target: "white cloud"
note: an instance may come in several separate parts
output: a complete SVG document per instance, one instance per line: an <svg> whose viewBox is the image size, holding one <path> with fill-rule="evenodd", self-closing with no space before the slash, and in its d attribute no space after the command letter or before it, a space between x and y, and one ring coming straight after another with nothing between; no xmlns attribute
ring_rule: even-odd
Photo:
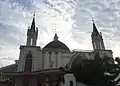
<svg viewBox="0 0 120 86"><path fill-rule="evenodd" d="M76 5L78 9L77 8L74 16L75 29L77 29L78 33L81 34L81 32L87 32L91 31L92 27L91 16L95 17L94 18L99 31L101 31L103 34L103 36L106 48L108 49L112 49L113 51L114 56L118 56L120 55L119 52L119 46L118 44L120 40L119 37L119 26L120 28L119 22L120 20L119 16L119 12L120 6L118 6L119 1L117 0L104 0L100 1L98 0L94 1L96 0L85 1L82 3L81 4L81 0L80 0L78 4ZM83 44L80 44L82 45L84 44L80 41L77 40L81 37L84 38L85 38L87 37L86 36L80 35L82 36L76 35L76 33L74 33L72 34L76 36L75 37L74 40ZM90 41L90 34L91 33L86 33L89 34L86 41L86 39L84 41L88 42L86 43L89 44L91 43L87 41L89 38ZM74 28L73 31L75 31Z"/></svg>
<svg viewBox="0 0 120 86"><path fill-rule="evenodd" d="M39 28L39 34L38 45L42 46L43 48L49 41L53 40L54 32L54 28L56 28L60 40L66 44L71 49L78 49L76 48L83 49L92 49L91 39L92 25L92 16L94 17L96 24L98 28L103 34L104 41L106 46L108 49L112 49L114 53L113 52L114 56L119 56L119 50L120 52L119 45L120 38L119 36L120 32L119 31L120 23L119 25L120 17L119 12L120 6L120 1L118 0L101 0L103 1L97 0L88 0L90 1L83 0L53 0L21 0L4 0L0 1L0 36L2 36L2 38L0 38L0 49L0 55L1 59L4 58L8 58L8 57L14 60L19 58L19 45L21 44L25 44L26 40L26 34L28 26L30 26L32 20L32 16L34 11L36 12L36 24ZM8 60L4 60L3 65L8 63L4 63L4 62L8 62ZM10 63L14 61L9 61Z"/></svg>

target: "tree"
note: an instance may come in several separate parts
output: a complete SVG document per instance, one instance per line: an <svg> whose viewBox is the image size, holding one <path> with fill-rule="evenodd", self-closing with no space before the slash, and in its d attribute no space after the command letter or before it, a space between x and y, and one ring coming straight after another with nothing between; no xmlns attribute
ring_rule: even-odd
<svg viewBox="0 0 120 86"><path fill-rule="evenodd" d="M120 69L120 65L118 63L120 63L120 59L117 58L118 64L117 62L117 64L114 63L114 59L105 55L104 58L100 58L99 53L96 53L94 57L94 59L88 60L83 60L83 64L81 65L76 66L78 67L72 67L71 70L74 74L76 78L76 80L85 84L91 85L104 86L117 86L117 85L120 80L120 79L115 80L115 78L119 75Z"/></svg>

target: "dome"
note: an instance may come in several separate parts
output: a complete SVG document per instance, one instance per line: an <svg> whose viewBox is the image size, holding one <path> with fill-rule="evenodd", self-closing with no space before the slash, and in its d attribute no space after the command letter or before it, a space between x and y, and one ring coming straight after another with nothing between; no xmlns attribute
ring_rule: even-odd
<svg viewBox="0 0 120 86"><path fill-rule="evenodd" d="M63 43L59 41L53 41L49 43L43 48L55 48L64 50L68 50L69 52L69 48Z"/></svg>
<svg viewBox="0 0 120 86"><path fill-rule="evenodd" d="M52 48L64 50L70 51L68 47L63 43L58 40L58 38L57 34L55 34L54 39L53 41L47 44L44 48L44 49L47 48Z"/></svg>

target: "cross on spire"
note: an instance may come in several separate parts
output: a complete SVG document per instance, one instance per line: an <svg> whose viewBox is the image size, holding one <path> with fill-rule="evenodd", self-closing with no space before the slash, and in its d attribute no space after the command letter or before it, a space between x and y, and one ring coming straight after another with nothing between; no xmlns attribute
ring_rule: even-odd
<svg viewBox="0 0 120 86"><path fill-rule="evenodd" d="M92 22L94 22L94 19L92 15Z"/></svg>
<svg viewBox="0 0 120 86"><path fill-rule="evenodd" d="M35 12L34 10L33 17L35 17Z"/></svg>

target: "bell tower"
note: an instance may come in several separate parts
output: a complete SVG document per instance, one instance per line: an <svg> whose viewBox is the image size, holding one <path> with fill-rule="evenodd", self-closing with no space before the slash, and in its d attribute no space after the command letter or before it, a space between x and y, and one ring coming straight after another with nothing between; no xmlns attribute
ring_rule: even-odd
<svg viewBox="0 0 120 86"><path fill-rule="evenodd" d="M94 22L94 20L92 20L93 24L93 31L91 36L92 40L93 49L96 50L105 50L104 41L103 43L102 33L101 32L99 33Z"/></svg>
<svg viewBox="0 0 120 86"><path fill-rule="evenodd" d="M35 27L35 15L34 13L32 22L31 27L28 27L27 35L27 39L26 46L36 46L38 35L38 29L39 28Z"/></svg>
<svg viewBox="0 0 120 86"><path fill-rule="evenodd" d="M35 25L35 14L34 14L32 22L31 27L28 28L27 33L27 40L26 45L20 45L20 50L19 59L17 63L18 65L17 71L20 72L29 72L39 70L42 68L42 57L41 59L42 55L42 54L40 46L38 46L36 45L38 36L38 29Z"/></svg>

